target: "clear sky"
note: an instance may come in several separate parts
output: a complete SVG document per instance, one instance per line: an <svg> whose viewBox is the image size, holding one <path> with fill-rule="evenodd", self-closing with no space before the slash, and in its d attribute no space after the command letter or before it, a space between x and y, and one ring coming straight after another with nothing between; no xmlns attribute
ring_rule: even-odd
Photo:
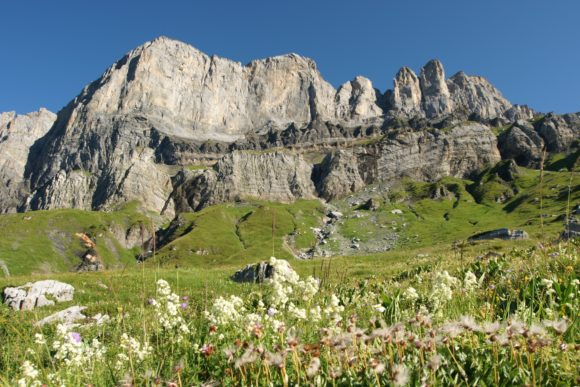
<svg viewBox="0 0 580 387"><path fill-rule="evenodd" d="M245 63L253 59L292 52L313 58L326 79L336 87L360 74L368 77L381 92L392 87L392 79L399 68L405 64L416 71L432 57L443 61L448 77L460 70L488 78L513 103L527 104L540 111L580 112L580 0L265 0L198 1L156 0L94 0L17 0L0 2L0 111L29 112L44 107L56 112L78 94L84 85L99 77L105 69L133 48L160 35L165 35L188 43L209 54L215 54Z"/></svg>

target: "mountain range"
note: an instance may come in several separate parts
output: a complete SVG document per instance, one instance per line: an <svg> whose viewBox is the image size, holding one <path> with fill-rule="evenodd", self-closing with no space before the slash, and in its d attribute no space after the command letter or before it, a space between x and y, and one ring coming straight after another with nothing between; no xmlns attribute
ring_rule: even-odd
<svg viewBox="0 0 580 387"><path fill-rule="evenodd" d="M63 208L111 210L126 202L139 201L143 208L170 217L180 212L197 211L209 205L248 198L290 202L298 198L321 198L327 200L342 197L372 184L393 182L404 177L431 182L445 176L468 178L504 159L512 159L520 166L539 168L547 155L578 152L580 133L580 113L559 115L538 113L525 105L513 105L485 78L460 72L447 79L442 63L431 59L417 74L405 66L395 76L392 89L380 92L369 79L359 76L336 89L323 78L313 60L292 54L252 61L246 65L216 56L209 56L182 42L161 37L137 47L115 63L56 114L44 109L20 116L12 112L0 113L0 213Z"/></svg>

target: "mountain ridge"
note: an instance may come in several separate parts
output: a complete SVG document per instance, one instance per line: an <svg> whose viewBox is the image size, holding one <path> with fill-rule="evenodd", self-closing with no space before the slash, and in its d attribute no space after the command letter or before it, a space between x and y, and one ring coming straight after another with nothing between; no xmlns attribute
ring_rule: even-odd
<svg viewBox="0 0 580 387"><path fill-rule="evenodd" d="M335 183L325 187L325 177L338 174L337 181L356 188L383 179L397 179L410 174L428 180L439 178L443 169L456 177L465 177L504 158L515 158L521 165L538 166L538 156L546 144L549 152L569 152L577 137L580 125L577 115L548 115L530 123L537 113L524 105L513 105L485 78L459 72L446 79L443 65L437 60L430 60L417 75L405 66L394 77L393 88L382 93L366 77L358 76L336 89L323 78L313 60L293 53L251 61L245 65L228 59L208 55L185 43L165 37L159 37L134 49L108 68L100 78L91 83L50 121L43 120L43 130L28 138L34 140L18 158L25 168L15 169L0 155L0 175L12 188L17 180L18 188L0 196L0 212L58 208L107 209L131 200L140 200L146 209L173 215L185 201L175 196L194 197L200 192L212 193L209 184L223 185L213 197L205 197L202 203L215 203L241 196L277 199L277 193L265 194L255 183L253 189L242 188L246 182L253 181L267 186L285 181L280 192L312 192L316 196L329 198L352 191ZM316 174L322 168L316 163L305 161L309 166L295 171L292 160L281 156L263 158L279 168L280 175L264 175L264 168L240 169L227 162L253 163L251 152L285 148L300 153L316 153L321 160L345 148L352 148L354 166L334 162L325 164L339 169ZM13 118L0 120L0 137L9 131ZM316 191L296 189L295 183L309 181ZM400 159L416 166L416 170L398 167ZM507 129L497 138L491 129L499 126ZM382 157L380 152L392 152L391 159ZM462 159L477 160L474 164L462 164ZM189 210L199 208L199 203L185 206ZM0 151L9 144L0 142ZM234 151L238 156L226 157ZM289 177L275 180L287 173Z"/></svg>

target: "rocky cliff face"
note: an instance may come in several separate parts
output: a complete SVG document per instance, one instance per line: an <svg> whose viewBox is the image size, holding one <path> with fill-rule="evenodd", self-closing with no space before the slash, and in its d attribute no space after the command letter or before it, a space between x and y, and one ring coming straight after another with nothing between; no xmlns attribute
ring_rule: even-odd
<svg viewBox="0 0 580 387"><path fill-rule="evenodd" d="M64 208L107 209L129 200L139 200L145 208L171 215L176 211L195 210L210 204L247 197L286 201L299 197L319 196L327 199L343 195L371 182L391 180L406 176L429 181L443 175L464 176L497 160L500 155L516 159L520 165L534 165L538 152L545 145L550 152L569 151L578 135L579 121L577 115L551 116L529 123L535 112L524 106L511 105L486 79L459 73L446 80L442 64L434 59L425 65L418 76L410 68L402 68L395 77L393 89L382 94L365 77L357 77L336 90L323 79L312 60L293 54L253 61L246 65L203 53L186 44L162 37L136 48L111 67L55 116L45 110L19 119L7 113L0 117L0 152L0 172L0 211ZM314 165L300 155L309 151L327 155L321 165ZM490 127L515 123L497 139L492 134ZM288 152L271 152L278 148L287 148Z"/></svg>
<svg viewBox="0 0 580 387"><path fill-rule="evenodd" d="M53 124L56 118L55 114L45 109L41 109L37 112L17 116L14 112L0 113L0 213L15 212L26 198L28 193L28 185L25 178L25 168L31 146L45 135Z"/></svg>
<svg viewBox="0 0 580 387"><path fill-rule="evenodd" d="M328 153L320 165L306 161L303 156L288 151L259 154L252 152L236 152L226 155L213 167L201 172L182 172L174 181L174 192L172 196L178 211L196 211L213 204L251 198L286 202L301 198L312 198L317 196L329 200L358 191L366 185L381 182L393 182L403 177L426 181L433 181L444 176L466 177L478 171L484 166L492 166L500 160L496 139L489 129L482 124L472 123L455 127L446 132L439 130L394 132L389 136L375 143L359 145L346 150L338 150Z"/></svg>
<svg viewBox="0 0 580 387"><path fill-rule="evenodd" d="M178 211L196 211L213 204L251 198L284 202L290 202L299 198L311 199L315 197L314 185L311 177L313 166L304 160L303 156L284 152L277 152L258 154L251 152L242 152L236 151L225 156L212 168L207 169L200 173L182 172L174 181L175 188L172 197L176 204Z"/></svg>

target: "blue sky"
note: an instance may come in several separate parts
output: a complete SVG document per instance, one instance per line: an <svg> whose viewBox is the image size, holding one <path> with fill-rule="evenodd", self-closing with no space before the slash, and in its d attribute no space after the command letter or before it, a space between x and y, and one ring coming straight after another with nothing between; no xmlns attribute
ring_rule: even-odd
<svg viewBox="0 0 580 387"><path fill-rule="evenodd" d="M19 114L35 110L42 106L56 112L78 94L84 85L100 76L105 69L133 48L160 35L165 35L188 43L209 54L215 54L245 63L253 59L293 52L315 59L323 76L336 86L361 74L369 78L381 92L391 87L394 74L404 64L418 71L431 57L443 61L448 77L460 70L488 78L513 103L527 104L540 111L580 112L580 0L374 0L332 1L322 0L152 1L20 0L0 2L0 111L16 110Z"/></svg>

